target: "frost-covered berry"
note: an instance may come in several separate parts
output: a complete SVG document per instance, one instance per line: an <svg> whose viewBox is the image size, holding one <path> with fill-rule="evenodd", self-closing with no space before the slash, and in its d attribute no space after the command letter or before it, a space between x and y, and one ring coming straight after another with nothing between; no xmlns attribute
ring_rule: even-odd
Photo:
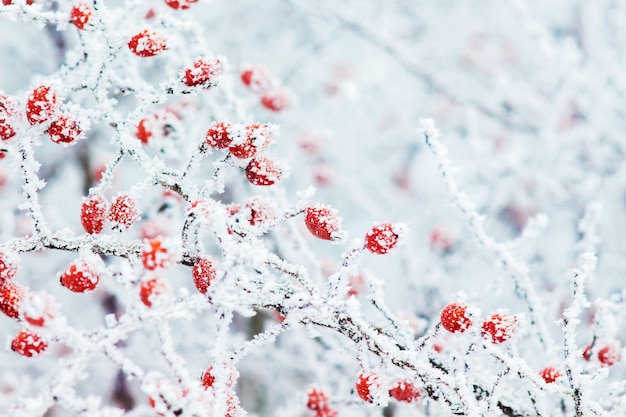
<svg viewBox="0 0 626 417"><path fill-rule="evenodd" d="M5 280L0 283L0 311L10 318L18 318L20 306L26 293L25 289L17 283L11 280Z"/></svg>
<svg viewBox="0 0 626 417"><path fill-rule="evenodd" d="M271 78L268 72L264 68L258 67L251 67L243 70L240 76L242 83L246 86L251 90L258 93L265 91L268 89L271 83Z"/></svg>
<svg viewBox="0 0 626 417"><path fill-rule="evenodd" d="M246 201L245 206L249 211L249 215L247 219L250 225L253 226L262 224L270 220L277 218L278 215L277 208L272 201L255 195Z"/></svg>
<svg viewBox="0 0 626 417"><path fill-rule="evenodd" d="M258 156L250 160L245 170L246 177L251 184L259 186L268 186L272 185L281 179L282 175L282 170L278 164L271 159L263 156Z"/></svg>
<svg viewBox="0 0 626 417"><path fill-rule="evenodd" d="M483 337L488 338L495 344L503 343L511 338L515 332L517 324L517 319L505 313L496 313L485 319L482 325L482 331Z"/></svg>
<svg viewBox="0 0 626 417"><path fill-rule="evenodd" d="M166 282L161 279L157 277L152 278L148 279L141 282L139 292L142 303L148 307L152 307L153 302L161 295L169 292L169 288Z"/></svg>
<svg viewBox="0 0 626 417"><path fill-rule="evenodd" d="M80 3L73 6L70 13L70 21L79 29L84 30L86 26L89 22L91 18L92 14L91 7L84 3Z"/></svg>
<svg viewBox="0 0 626 417"><path fill-rule="evenodd" d="M198 86L209 87L215 85L214 78L223 72L223 65L220 59L208 60L204 58L197 58L190 67L186 68L184 74L183 81L187 86L192 87Z"/></svg>
<svg viewBox="0 0 626 417"><path fill-rule="evenodd" d="M260 100L261 104L267 109L271 111L278 112L283 110L287 108L291 105L291 99L290 94L283 90L275 90L277 91L267 92L263 94Z"/></svg>
<svg viewBox="0 0 626 417"><path fill-rule="evenodd" d="M83 199L81 207L81 216L80 214L81 223L85 231L90 234L100 234L104 228L108 206L106 201L101 195L94 195Z"/></svg>
<svg viewBox="0 0 626 417"><path fill-rule="evenodd" d="M186 10L190 8L192 4L197 3L198 0L165 0L165 4L172 8L172 9L179 10Z"/></svg>
<svg viewBox="0 0 626 417"><path fill-rule="evenodd" d="M132 37L128 44L128 46L132 53L140 57L150 57L155 56L163 52L166 48L166 39L162 36L151 30L146 29Z"/></svg>
<svg viewBox="0 0 626 417"><path fill-rule="evenodd" d="M258 150L264 149L269 146L272 133L268 125L260 124L253 124L246 126L243 140L232 144L228 147L231 154L236 157L242 159L246 159L255 156Z"/></svg>
<svg viewBox="0 0 626 417"><path fill-rule="evenodd" d="M374 396L376 392L380 390L381 386L381 383L378 375L372 372L366 372L364 371L359 374L357 378L356 385L356 391L360 398L367 402L373 402Z"/></svg>
<svg viewBox="0 0 626 417"><path fill-rule="evenodd" d="M173 264L177 259L170 248L162 242L159 238L146 241L142 249L141 256L142 263L145 269L152 271L158 268L166 268Z"/></svg>
<svg viewBox="0 0 626 417"><path fill-rule="evenodd" d="M192 268L192 276L194 284L198 291L203 294L206 294L212 282L216 277L217 271L213 261L208 258L200 258L194 265Z"/></svg>
<svg viewBox="0 0 626 417"><path fill-rule="evenodd" d="M25 298L20 307L20 317L32 326L43 327L57 316L59 309L57 302L51 296L44 293L38 293L30 292Z"/></svg>
<svg viewBox="0 0 626 417"><path fill-rule="evenodd" d="M305 210L305 223L309 231L315 236L324 240L338 240L342 238L341 227L341 218L337 216L337 211L327 206L321 204L317 204L309 207Z"/></svg>
<svg viewBox="0 0 626 417"><path fill-rule="evenodd" d="M8 140L15 136L16 133L11 124L5 119L0 118L0 140Z"/></svg>
<svg viewBox="0 0 626 417"><path fill-rule="evenodd" d="M82 136L82 132L76 120L72 119L68 115L63 115L51 123L48 129L48 132L51 140L56 143L71 143L81 138Z"/></svg>
<svg viewBox="0 0 626 417"><path fill-rule="evenodd" d="M328 407L329 400L327 394L321 388L317 387L311 387L307 393L307 408L314 411L319 411L324 409Z"/></svg>
<svg viewBox="0 0 626 417"><path fill-rule="evenodd" d="M383 223L374 226L368 231L365 237L365 248L375 254L386 254L390 250L397 246L401 231L401 227L398 225L393 225L390 223Z"/></svg>
<svg viewBox="0 0 626 417"><path fill-rule="evenodd" d="M10 279L14 277L18 270L19 266L19 258L17 254L12 251L6 250L0 250L0 281Z"/></svg>
<svg viewBox="0 0 626 417"><path fill-rule="evenodd" d="M15 136L16 133L13 127L11 119L17 115L17 104L13 98L1 92L0 93L0 140L8 140Z"/></svg>
<svg viewBox="0 0 626 417"><path fill-rule="evenodd" d="M209 146L219 149L223 149L229 147L233 140L230 131L232 127L232 124L228 122L216 122L211 125L207 131L206 136L206 141Z"/></svg>
<svg viewBox="0 0 626 417"><path fill-rule="evenodd" d="M69 266L62 274L60 280L61 284L73 292L81 293L94 290L99 282L99 277L85 261L76 261Z"/></svg>
<svg viewBox="0 0 626 417"><path fill-rule="evenodd" d="M539 375L543 378L546 383L552 383L556 381L561 375L561 374L556 368L552 367L546 367L540 371Z"/></svg>
<svg viewBox="0 0 626 417"><path fill-rule="evenodd" d="M620 360L621 356L620 351L616 346L612 345L608 345L598 350L597 356L599 361L602 365L609 366L613 365Z"/></svg>
<svg viewBox="0 0 626 417"><path fill-rule="evenodd" d="M215 377L213 374L213 368L214 367L210 366L209 367L202 375L201 380L202 386L206 389L210 388L214 385L215 381Z"/></svg>
<svg viewBox="0 0 626 417"><path fill-rule="evenodd" d="M397 381L394 385L389 391L389 395L398 401L410 403L417 400L421 395L419 390L409 379L406 379Z"/></svg>
<svg viewBox="0 0 626 417"><path fill-rule="evenodd" d="M11 342L11 349L15 352L26 357L34 357L39 355L47 349L48 345L40 336L26 329L22 329Z"/></svg>
<svg viewBox="0 0 626 417"><path fill-rule="evenodd" d="M448 331L452 333L463 332L467 330L472 324L472 322L468 316L467 305L459 303L453 303L444 307L441 313L441 318L440 318L442 326Z"/></svg>
<svg viewBox="0 0 626 417"><path fill-rule="evenodd" d="M139 210L136 202L133 198L126 194L122 194L114 200L109 209L108 218L114 224L127 229L139 218Z"/></svg>
<svg viewBox="0 0 626 417"><path fill-rule="evenodd" d="M26 105L26 115L29 122L33 125L42 123L50 119L56 110L57 96L52 90L50 86L43 85L34 89L29 96Z"/></svg>
<svg viewBox="0 0 626 417"><path fill-rule="evenodd" d="M136 128L135 135L143 144L148 144L149 140L153 135L154 125L154 121L155 121L154 117L148 117L141 119Z"/></svg>

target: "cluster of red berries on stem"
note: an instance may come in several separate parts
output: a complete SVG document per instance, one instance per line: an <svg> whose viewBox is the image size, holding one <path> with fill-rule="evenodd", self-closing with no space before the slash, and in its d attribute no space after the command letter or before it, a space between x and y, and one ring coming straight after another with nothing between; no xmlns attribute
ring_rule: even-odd
<svg viewBox="0 0 626 417"><path fill-rule="evenodd" d="M126 194L122 194L115 198L109 208L106 200L100 195L96 194L83 199L81 206L80 220L85 231L90 234L98 234L103 231L107 221L111 222L113 226L122 229L128 229L139 217L139 209L137 203L133 198Z"/></svg>
<svg viewBox="0 0 626 417"><path fill-rule="evenodd" d="M311 387L307 393L307 405L306 403L308 409L316 412L315 417L334 417L338 416L338 412L330 406L328 394L321 388L317 387Z"/></svg>

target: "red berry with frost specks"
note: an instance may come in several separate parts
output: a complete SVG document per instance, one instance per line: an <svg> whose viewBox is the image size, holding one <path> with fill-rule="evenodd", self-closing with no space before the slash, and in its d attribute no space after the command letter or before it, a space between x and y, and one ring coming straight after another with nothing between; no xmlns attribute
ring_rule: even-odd
<svg viewBox="0 0 626 417"><path fill-rule="evenodd" d="M609 366L613 365L619 361L621 357L620 350L615 346L611 345L607 345L599 350L597 354L598 359L602 365Z"/></svg>
<svg viewBox="0 0 626 417"><path fill-rule="evenodd" d="M84 198L81 206L81 223L85 231L90 234L100 234L104 228L106 220L106 215L108 207L105 199L99 195L94 195L87 198Z"/></svg>
<svg viewBox="0 0 626 417"><path fill-rule="evenodd" d="M315 412L317 413L313 416L316 417L338 417L339 413L334 409L329 407L327 407Z"/></svg>
<svg viewBox="0 0 626 417"><path fill-rule="evenodd" d="M48 132L51 140L56 143L71 143L82 138L83 134L76 120L71 119L69 116L63 115L51 123L48 129Z"/></svg>
<svg viewBox="0 0 626 417"><path fill-rule="evenodd" d="M267 221L278 217L276 206L271 201L261 197L255 196L249 199L245 204L245 206L249 211L248 221L251 226L260 225Z"/></svg>
<svg viewBox="0 0 626 417"><path fill-rule="evenodd" d="M166 39L154 31L146 29L132 37L128 44L128 46L132 53L140 57L150 57L158 55L167 49L166 44Z"/></svg>
<svg viewBox="0 0 626 417"><path fill-rule="evenodd" d="M364 371L359 374L357 378L356 387L356 391L360 398L367 402L372 403L374 398L374 394L381 389L381 383L379 379L378 375L372 372L366 372Z"/></svg>
<svg viewBox="0 0 626 417"><path fill-rule="evenodd" d="M42 327L53 320L58 315L59 307L54 298L44 293L29 293L20 306L20 317L32 326Z"/></svg>
<svg viewBox="0 0 626 417"><path fill-rule="evenodd" d="M0 140L8 140L15 136L16 133L11 124L10 125L6 119L0 119Z"/></svg>
<svg viewBox="0 0 626 417"><path fill-rule="evenodd" d="M26 357L34 357L39 355L48 348L47 343L42 340L40 336L26 329L22 329L11 342L11 349L15 352Z"/></svg>
<svg viewBox="0 0 626 417"><path fill-rule="evenodd" d="M209 367L202 375L201 380L202 386L206 389L213 387L213 386L215 382L215 377L212 372L214 367L210 366Z"/></svg>
<svg viewBox="0 0 626 417"><path fill-rule="evenodd" d="M442 310L440 319L443 328L452 333L465 332L472 324L472 322L468 316L467 310L468 306L460 303L453 303L448 305Z"/></svg>
<svg viewBox="0 0 626 417"><path fill-rule="evenodd" d="M198 0L165 0L165 4L172 8L172 9L179 10L186 10L190 8L192 4L197 3Z"/></svg>
<svg viewBox="0 0 626 417"><path fill-rule="evenodd" d="M394 385L389 391L390 396L398 401L410 403L417 400L421 395L419 390L409 379L406 379L397 381Z"/></svg>
<svg viewBox="0 0 626 417"><path fill-rule="evenodd" d="M393 225L390 223L384 223L374 226L368 231L365 237L365 248L375 254L385 254L390 250L397 246L402 227L398 225Z"/></svg>
<svg viewBox="0 0 626 417"><path fill-rule="evenodd" d="M183 80L186 86L191 87L202 86L206 88L216 85L215 81L215 77L219 76L223 71L224 67L221 60L219 59L208 60L204 58L199 58L195 60L191 66L185 69Z"/></svg>
<svg viewBox="0 0 626 417"><path fill-rule="evenodd" d="M176 259L171 250L159 239L151 239L153 240L146 241L142 249L141 257L142 263L145 269L152 271L158 268L166 268L173 264Z"/></svg>
<svg viewBox="0 0 626 417"><path fill-rule="evenodd" d="M50 86L43 85L34 89L29 96L26 105L26 115L29 122L33 125L42 123L50 119L56 110L57 96L52 90Z"/></svg>
<svg viewBox="0 0 626 417"><path fill-rule="evenodd" d="M245 127L245 132L243 140L240 142L229 145L229 150L232 155L240 159L245 159L253 157L257 152L258 150L267 148L269 146L272 134L269 126L262 124L252 124Z"/></svg>
<svg viewBox="0 0 626 417"><path fill-rule="evenodd" d="M318 238L325 240L339 240L342 238L341 227L341 218L337 216L337 211L328 206L317 204L309 207L305 211L305 223L309 231Z"/></svg>
<svg viewBox="0 0 626 417"><path fill-rule="evenodd" d="M91 291L95 289L99 281L99 277L85 261L76 261L67 268L61 276L60 281L62 285L70 290L70 291L80 293Z"/></svg>
<svg viewBox="0 0 626 417"><path fill-rule="evenodd" d="M220 149L228 148L232 142L232 138L231 133L232 124L228 122L216 122L211 125L207 131L206 136L206 141L208 145L215 148Z"/></svg>
<svg viewBox="0 0 626 417"><path fill-rule="evenodd" d="M290 94L283 90L281 90L264 93L260 101L263 106L267 109L274 112L279 112L288 108L291 104L291 99Z"/></svg>
<svg viewBox="0 0 626 417"><path fill-rule="evenodd" d="M25 288L11 280L0 281L0 311L10 318L18 318L21 304L26 294Z"/></svg>
<svg viewBox="0 0 626 417"><path fill-rule="evenodd" d="M16 116L18 111L18 104L12 96L7 95L0 91L0 118L11 118Z"/></svg>
<svg viewBox="0 0 626 417"><path fill-rule="evenodd" d="M307 408L314 411L319 411L328 408L328 404L329 400L327 394L321 388L317 387L311 387L307 393Z"/></svg>
<svg viewBox="0 0 626 417"><path fill-rule="evenodd" d="M152 279L145 280L140 283L140 287L139 292L142 303L148 307L152 307L153 302L155 302L156 298L160 296L169 292L169 287L166 282L161 279L157 277L153 277Z"/></svg>
<svg viewBox="0 0 626 417"><path fill-rule="evenodd" d="M122 194L115 199L109 208L108 219L115 225L127 229L139 218L139 210L136 202L133 198L126 194Z"/></svg>
<svg viewBox="0 0 626 417"><path fill-rule="evenodd" d="M0 280L4 280L11 279L15 276L18 270L20 264L18 255L14 251L5 250L0 252Z"/></svg>
<svg viewBox="0 0 626 417"><path fill-rule="evenodd" d="M246 86L251 90L258 93L265 91L268 89L271 83L271 78L268 72L264 68L258 67L251 67L243 70L240 76L242 83Z"/></svg>
<svg viewBox="0 0 626 417"><path fill-rule="evenodd" d="M250 160L245 170L246 177L251 184L259 186L268 186L272 185L281 179L283 171L273 160L263 156L259 156Z"/></svg>
<svg viewBox="0 0 626 417"><path fill-rule="evenodd" d="M505 313L496 313L485 319L482 325L482 331L483 337L488 338L495 344L503 343L511 338L516 331L517 323L517 319Z"/></svg>
<svg viewBox="0 0 626 417"><path fill-rule="evenodd" d="M553 367L546 367L540 371L539 375L543 378L546 383L552 383L556 381L561 375L561 374L558 370Z"/></svg>
<svg viewBox="0 0 626 417"><path fill-rule="evenodd" d="M92 16L92 10L86 3L80 3L73 6L70 13L70 20L79 30L84 30L86 26L89 22Z"/></svg>
<svg viewBox="0 0 626 417"><path fill-rule="evenodd" d="M206 294L212 282L215 278L217 274L217 270L212 260L208 258L200 258L194 265L192 269L192 276L194 284L198 291L203 294Z"/></svg>

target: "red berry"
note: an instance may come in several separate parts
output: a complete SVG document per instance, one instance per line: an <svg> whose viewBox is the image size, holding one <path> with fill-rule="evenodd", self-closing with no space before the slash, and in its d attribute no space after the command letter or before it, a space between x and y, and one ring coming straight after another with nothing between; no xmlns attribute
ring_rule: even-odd
<svg viewBox="0 0 626 417"><path fill-rule="evenodd" d="M259 186L269 186L280 180L282 176L282 169L272 160L263 156L258 156L251 160L250 160L245 170L246 177L251 184Z"/></svg>
<svg viewBox="0 0 626 417"><path fill-rule="evenodd" d="M385 254L397 245L399 236L399 232L398 228L390 223L383 223L372 227L367 233L365 237L365 247L371 252L375 254Z"/></svg>
<svg viewBox="0 0 626 417"><path fill-rule="evenodd" d="M261 124L254 124L246 126L243 141L229 145L229 150L233 156L241 159L245 159L253 157L259 149L264 149L269 146L272 133L269 126Z"/></svg>
<svg viewBox="0 0 626 417"><path fill-rule="evenodd" d="M152 307L152 304L158 296L163 294L169 292L169 287L164 281L157 277L155 277L150 279L142 281L140 285L140 290L139 292L141 301L148 307Z"/></svg>
<svg viewBox="0 0 626 417"><path fill-rule="evenodd" d="M315 417L338 417L339 413L336 410L329 407L327 407L318 411L314 416Z"/></svg>
<svg viewBox="0 0 626 417"><path fill-rule="evenodd" d="M206 140L207 144L214 148L223 149L229 147L232 141L231 132L232 124L228 122L216 122L211 125L207 131L206 136Z"/></svg>
<svg viewBox="0 0 626 417"><path fill-rule="evenodd" d="M127 229L139 218L139 212L136 201L128 195L122 194L114 200L109 210L108 219L114 224Z"/></svg>
<svg viewBox="0 0 626 417"><path fill-rule="evenodd" d="M321 388L317 387L313 387L308 390L307 394L308 398L307 403L307 408L314 411L319 411L324 409L328 407L328 402L329 400L327 395Z"/></svg>
<svg viewBox="0 0 626 417"><path fill-rule="evenodd" d="M203 374L201 378L202 386L206 389L210 388L214 385L215 381L215 377L212 372L214 367L210 366L209 367Z"/></svg>
<svg viewBox="0 0 626 417"><path fill-rule="evenodd" d="M212 281L215 279L217 272L216 268L214 264L210 259L206 258L200 258L194 265L192 269L192 276L194 284L198 291L203 294L206 294L210 286Z"/></svg>
<svg viewBox="0 0 626 417"><path fill-rule="evenodd" d="M53 298L49 295L37 293L30 293L22 303L20 306L21 317L27 322L33 326L42 327L49 321L54 319L58 312L58 306Z"/></svg>
<svg viewBox="0 0 626 417"><path fill-rule="evenodd" d="M308 207L305 212L305 223L309 231L315 236L324 240L336 240L341 239L341 218L337 216L337 211L327 206L318 203L317 205Z"/></svg>
<svg viewBox="0 0 626 417"><path fill-rule="evenodd" d="M269 110L276 112L282 111L291 105L291 99L289 95L286 91L282 90L276 90L278 91L269 92L265 93L261 98L261 104Z"/></svg>
<svg viewBox="0 0 626 417"><path fill-rule="evenodd" d="M0 118L0 140L6 140L10 139L15 136L16 133L12 126L8 122L7 120Z"/></svg>
<svg viewBox="0 0 626 417"><path fill-rule="evenodd" d="M137 126L135 134L138 139L144 144L148 144L150 137L154 136L153 135L154 123L154 117L148 117L141 119Z"/></svg>
<svg viewBox="0 0 626 417"><path fill-rule="evenodd" d="M583 351L582 355L584 359L584 360L589 361L591 358L591 352L592 347L591 345L587 345Z"/></svg>
<svg viewBox="0 0 626 417"><path fill-rule="evenodd" d="M154 239L152 240L146 241L142 250L141 257L142 263L145 269L152 271L158 268L167 268L176 261L175 257L167 246L159 239Z"/></svg>
<svg viewBox="0 0 626 417"><path fill-rule="evenodd" d="M467 314L467 305L458 303L453 303L445 306L441 313L441 323L444 328L451 333L464 332L472 325L472 323Z"/></svg>
<svg viewBox="0 0 626 417"><path fill-rule="evenodd" d="M516 330L517 323L517 319L505 313L495 313L485 320L482 325L482 329L483 337L490 338L493 343L497 344L502 343L510 339Z"/></svg>
<svg viewBox="0 0 626 417"><path fill-rule="evenodd" d="M166 5L176 10L180 9L182 10L186 10L190 8L192 3L193 4L195 3L199 0L165 0Z"/></svg>
<svg viewBox="0 0 626 417"><path fill-rule="evenodd" d="M65 270L60 279L61 284L70 290L70 291L80 293L94 290L99 282L99 277L97 273L93 271L87 263L83 261L76 261Z"/></svg>
<svg viewBox="0 0 626 417"><path fill-rule="evenodd" d="M561 374L558 370L553 367L547 367L543 369L539 373L546 383L552 383L556 381L561 375Z"/></svg>
<svg viewBox="0 0 626 417"><path fill-rule="evenodd" d="M90 234L100 234L104 228L108 206L105 200L101 195L94 195L87 198L84 198L81 206L81 223L85 231Z"/></svg>
<svg viewBox="0 0 626 417"><path fill-rule="evenodd" d="M255 92L262 92L268 89L271 83L271 79L269 74L264 68L258 67L254 67L243 70L240 76L242 83Z"/></svg>
<svg viewBox="0 0 626 417"><path fill-rule="evenodd" d="M39 86L32 91L28 98L26 108L26 115L29 122L33 125L42 123L51 118L56 109L57 95L52 91L50 86Z"/></svg>
<svg viewBox="0 0 626 417"><path fill-rule="evenodd" d="M390 396L398 401L410 403L417 400L421 394L419 390L410 380L406 379L397 381L393 387L389 391Z"/></svg>
<svg viewBox="0 0 626 417"><path fill-rule="evenodd" d="M74 120L64 115L51 123L48 129L48 132L51 140L56 143L71 143L81 138L82 136L82 132L79 128L78 123Z"/></svg>
<svg viewBox="0 0 626 417"><path fill-rule="evenodd" d="M22 286L11 280L0 281L0 311L10 318L18 318L19 314L19 309L26 292Z"/></svg>
<svg viewBox="0 0 626 417"><path fill-rule="evenodd" d="M91 18L92 14L91 8L86 4L84 3L80 3L73 6L71 10L70 17L71 22L79 29L84 30L86 26Z"/></svg>
<svg viewBox="0 0 626 417"><path fill-rule="evenodd" d="M0 91L0 118L11 118L17 115L18 109L18 105L14 98L8 95L7 95Z"/></svg>
<svg viewBox="0 0 626 417"><path fill-rule="evenodd" d="M12 279L15 275L19 267L19 258L17 254L11 251L0 251L0 281L3 280Z"/></svg>
<svg viewBox="0 0 626 417"><path fill-rule="evenodd" d="M245 206L248 209L250 214L248 218L248 221L251 226L259 225L269 220L277 218L277 210L274 204L270 201L261 197L255 196L246 201Z"/></svg>
<svg viewBox="0 0 626 417"><path fill-rule="evenodd" d="M43 352L48 347L47 343L43 341L39 335L23 328L14 338L11 343L11 349L15 352L26 357L32 357L37 356Z"/></svg>
<svg viewBox="0 0 626 417"><path fill-rule="evenodd" d="M375 392L380 390L381 384L379 378L375 373L371 372L361 372L357 378L356 387L357 393L364 401L369 402L373 402Z"/></svg>
<svg viewBox="0 0 626 417"><path fill-rule="evenodd" d="M146 29L132 37L128 44L128 46L132 53L140 57L150 57L158 55L166 49L166 42L165 38L157 34L156 32Z"/></svg>
<svg viewBox="0 0 626 417"><path fill-rule="evenodd" d="M616 347L612 345L608 345L598 350L597 356L601 364L608 366L612 366L613 365L620 360L621 357L620 350Z"/></svg>
<svg viewBox="0 0 626 417"><path fill-rule="evenodd" d="M223 64L218 58L210 61L203 58L198 58L193 62L192 66L185 69L185 72L183 80L185 84L190 87L201 86L207 88L215 85L214 78L223 72Z"/></svg>

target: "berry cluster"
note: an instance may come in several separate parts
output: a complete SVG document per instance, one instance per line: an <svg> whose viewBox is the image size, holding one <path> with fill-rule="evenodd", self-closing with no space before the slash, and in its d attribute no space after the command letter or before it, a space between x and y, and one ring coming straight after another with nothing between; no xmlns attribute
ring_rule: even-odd
<svg viewBox="0 0 626 417"><path fill-rule="evenodd" d="M241 73L240 78L243 84L251 91L259 95L261 105L267 109L274 112L280 112L290 107L293 103L293 99L290 93L285 89L277 86L277 82L273 79L267 70L258 66L251 66L244 69Z"/></svg>

